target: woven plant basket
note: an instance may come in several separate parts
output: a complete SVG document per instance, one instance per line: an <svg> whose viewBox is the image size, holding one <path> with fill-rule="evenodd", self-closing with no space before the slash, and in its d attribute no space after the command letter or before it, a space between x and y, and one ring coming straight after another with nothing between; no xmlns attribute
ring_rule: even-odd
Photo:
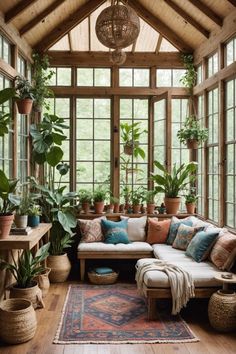
<svg viewBox="0 0 236 354"><path fill-rule="evenodd" d="M65 254L59 255L52 255L48 256L47 261L47 266L52 269L49 275L49 279L51 283L55 283L62 282L66 281L69 275L71 269L71 265L68 257L66 253Z"/></svg>
<svg viewBox="0 0 236 354"><path fill-rule="evenodd" d="M37 275L34 279L37 281L38 285L42 292L42 297L45 298L48 292L50 287L49 274L51 270L50 268L45 268L45 269L41 274Z"/></svg>
<svg viewBox="0 0 236 354"><path fill-rule="evenodd" d="M36 314L30 301L25 299L9 299L4 301L0 305L0 338L5 342L11 344L17 344L26 342L30 340L34 337L37 326Z"/></svg>
<svg viewBox="0 0 236 354"><path fill-rule="evenodd" d="M8 289L10 289L10 298L21 298L29 300L32 304L34 308L35 309L39 308L43 308L45 307L44 303L42 299L42 292L38 285L36 281L32 281L32 286L27 288L19 288L15 286L12 286Z"/></svg>
<svg viewBox="0 0 236 354"><path fill-rule="evenodd" d="M105 285L112 284L116 282L119 275L119 272L112 271L114 272L107 274L97 274L97 273L93 271L89 271L88 273L88 277L90 281L92 284L101 285Z"/></svg>

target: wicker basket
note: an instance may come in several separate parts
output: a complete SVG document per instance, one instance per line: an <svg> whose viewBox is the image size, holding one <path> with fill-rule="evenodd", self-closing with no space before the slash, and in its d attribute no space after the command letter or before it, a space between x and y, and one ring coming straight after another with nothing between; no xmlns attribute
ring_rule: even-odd
<svg viewBox="0 0 236 354"><path fill-rule="evenodd" d="M88 277L90 281L92 284L101 285L105 285L112 284L116 282L119 275L119 272L117 272L113 271L112 273L104 274L99 274L94 271L89 271L88 273Z"/></svg>

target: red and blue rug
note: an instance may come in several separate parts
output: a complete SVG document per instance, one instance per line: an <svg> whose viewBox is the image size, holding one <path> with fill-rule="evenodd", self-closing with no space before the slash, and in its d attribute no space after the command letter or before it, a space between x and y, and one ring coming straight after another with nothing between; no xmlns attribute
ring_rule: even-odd
<svg viewBox="0 0 236 354"><path fill-rule="evenodd" d="M172 316L169 309L158 310L157 319L154 321L147 321L147 310L144 298L138 294L137 290L135 285L126 284L102 285L76 284L69 287L59 327L54 342L58 344L87 344L92 343L96 344L101 343L113 344L130 343L165 343L196 342L198 340L184 321L178 316Z"/></svg>

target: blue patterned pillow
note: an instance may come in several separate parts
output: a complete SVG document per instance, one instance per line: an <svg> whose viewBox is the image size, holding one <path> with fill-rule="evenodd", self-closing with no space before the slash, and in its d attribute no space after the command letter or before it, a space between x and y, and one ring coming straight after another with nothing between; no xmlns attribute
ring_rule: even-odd
<svg viewBox="0 0 236 354"><path fill-rule="evenodd" d="M107 220L101 220L102 227L104 235L104 242L110 244L114 244L121 243L128 244L129 242L127 230L128 226L128 219L126 219L119 222L115 222Z"/></svg>
<svg viewBox="0 0 236 354"><path fill-rule="evenodd" d="M213 231L201 231L196 234L191 241L188 246L185 254L193 258L196 262L200 262L206 259L217 238L219 234L220 233L215 231L211 230Z"/></svg>
<svg viewBox="0 0 236 354"><path fill-rule="evenodd" d="M203 227L199 227L197 228L189 226L182 224L180 224L178 228L177 234L171 247L182 250L186 250L190 242L196 233L204 229Z"/></svg>
<svg viewBox="0 0 236 354"><path fill-rule="evenodd" d="M170 228L169 231L166 243L169 245L172 245L174 241L177 234L178 229L181 223L182 224L189 226L192 226L192 221L189 219L181 219L183 220L176 218L178 217L173 216L171 220Z"/></svg>

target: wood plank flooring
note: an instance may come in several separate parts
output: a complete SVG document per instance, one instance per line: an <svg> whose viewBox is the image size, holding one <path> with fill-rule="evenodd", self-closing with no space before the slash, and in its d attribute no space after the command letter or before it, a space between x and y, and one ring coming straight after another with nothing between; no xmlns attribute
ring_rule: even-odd
<svg viewBox="0 0 236 354"><path fill-rule="evenodd" d="M183 312L182 316L196 335L200 338L200 342L194 343L170 344L139 344L103 345L60 345L52 344L59 321L69 282L61 284L52 284L49 292L45 300L46 308L36 311L38 320L38 327L35 337L29 342L15 346L12 346L0 344L0 353L3 354L91 354L169 354L173 353L186 354L236 354L236 333L231 333L223 334L215 331L209 326L207 315L207 301L193 300Z"/></svg>

